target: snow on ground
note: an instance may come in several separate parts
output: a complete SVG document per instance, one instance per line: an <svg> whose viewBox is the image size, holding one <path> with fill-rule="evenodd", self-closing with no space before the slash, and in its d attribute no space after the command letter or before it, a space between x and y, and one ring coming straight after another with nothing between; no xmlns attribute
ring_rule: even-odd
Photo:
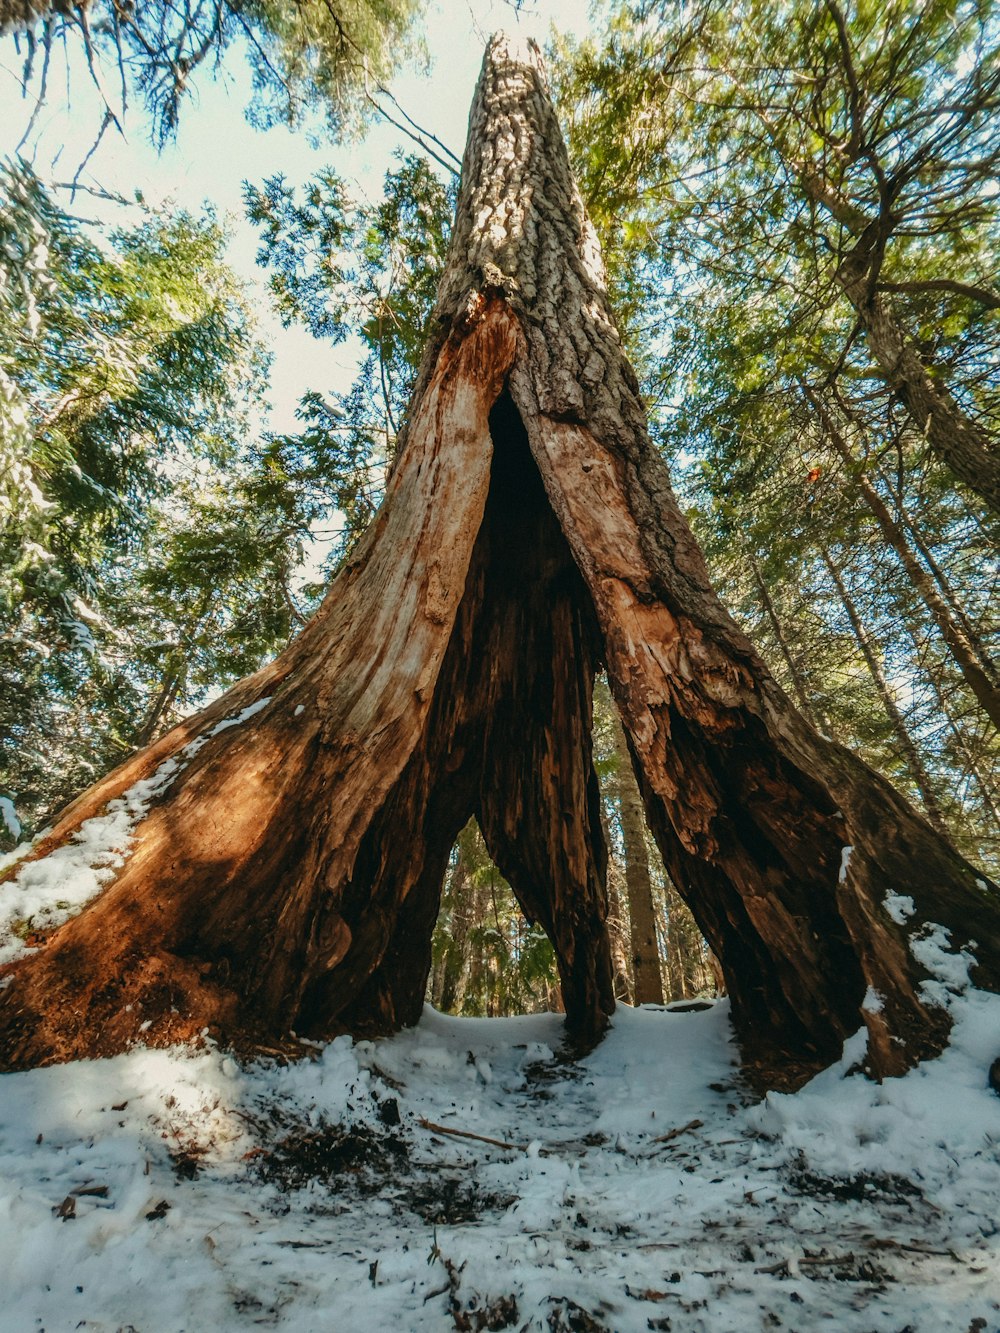
<svg viewBox="0 0 1000 1333"><path fill-rule="evenodd" d="M339 1039L297 1063L240 1065L218 1050L134 1051L118 1058L4 1076L0 1084L0 1329L173 1333L272 1327L317 1332L515 1329L746 1333L759 1329L996 1333L1000 1326L1000 1099L986 1087L986 1070L1000 1049L1000 998L969 991L955 1004L955 1037L945 1056L881 1087L849 1072L856 1049L797 1094L750 1099L738 1082L725 1002L692 1014L621 1008L604 1043L577 1064L560 1058L561 1020L553 1015L487 1020L452 1019L427 1010L419 1028L378 1044ZM443 1133L430 1125L501 1141L509 1146Z"/></svg>

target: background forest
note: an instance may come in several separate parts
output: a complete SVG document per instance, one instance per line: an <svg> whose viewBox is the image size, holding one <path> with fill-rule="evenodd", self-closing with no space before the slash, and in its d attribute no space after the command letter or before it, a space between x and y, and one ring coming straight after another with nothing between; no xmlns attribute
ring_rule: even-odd
<svg viewBox="0 0 1000 1333"><path fill-rule="evenodd" d="M996 667L1000 258L1000 15L994 3L713 3L604 5L593 12L588 38L552 32L548 57L579 180L602 241L620 324L676 487L707 554L716 587L803 714L888 776L963 853L995 874L1000 867L999 678ZM88 223L82 203L101 185L79 171L70 183L30 165L34 113L0 175L0 850L34 834L82 787L285 646L376 511L431 315L454 207L458 160L388 91L395 64L417 48L422 15L408 0L356 0L345 7L105 2L33 15L0 0L7 55L37 112L72 43L84 55L73 76L101 88L98 142L129 115L157 143L167 142L188 110L187 88L231 58L252 63L256 123L319 121L334 141L386 116L408 135L374 196L333 163L303 184L278 175L245 182L244 202L279 321L359 354L347 389L304 393L292 431L266 425L271 337L248 285L227 259L226 223L216 216L123 201L116 227ZM608 691L599 685L595 711L618 995L645 1003L715 994L717 970L648 835L626 745ZM523 920L472 824L458 838L446 881L430 986L433 1003L452 1012L493 1015L554 1007L558 992L550 944Z"/></svg>

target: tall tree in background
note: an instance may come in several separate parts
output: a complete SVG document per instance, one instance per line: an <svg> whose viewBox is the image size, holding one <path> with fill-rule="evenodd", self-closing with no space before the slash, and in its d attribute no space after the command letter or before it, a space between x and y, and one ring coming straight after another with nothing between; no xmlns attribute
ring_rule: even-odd
<svg viewBox="0 0 1000 1333"><path fill-rule="evenodd" d="M652 880L646 841L646 825L641 794L632 769L632 762L627 740L619 718L614 716L614 737L617 762L615 785L625 862L624 870L629 913L634 1002L663 1004L663 996Z"/></svg>
<svg viewBox="0 0 1000 1333"><path fill-rule="evenodd" d="M688 8L660 2L625 7L605 53L584 52L577 71L602 95L602 106L587 118L589 140L597 146L589 175L605 205L622 203L631 187L680 205L671 223L678 250L690 249L716 273L761 284L757 296L799 285L795 327L816 321L835 292L842 295L851 314L838 339L844 357L863 334L869 373L885 383L930 447L969 488L1000 513L1000 458L997 447L996 383L987 366L995 345L997 206L996 193L984 187L1000 166L996 113L1000 103L997 12L990 0L960 8L935 0L915 8L905 1L847 14L832 0L804 11L790 4L744 2L736 8L703 0ZM765 257L763 274L744 264L746 246Z"/></svg>
<svg viewBox="0 0 1000 1333"><path fill-rule="evenodd" d="M289 650L77 800L19 873L71 842L83 822L123 795L136 820L125 862L92 904L53 934L42 951L8 966L0 999L0 1048L9 1067L120 1049L139 1035L159 1043L213 1029L230 1041L394 1027L418 1018L430 967L432 928L451 846L470 813L529 918L541 921L554 945L570 1030L592 1039L613 1006L604 894L605 857L591 753L592 677L602 658L627 732L648 817L667 866L722 963L743 1048L769 1071L812 1068L836 1055L861 1021L868 1028L868 1067L887 1075L942 1047L950 1024L929 953L944 941L968 950L978 984L1000 986L998 894L877 775L802 719L718 600L656 448L607 303L597 243L576 191L538 58L496 39L488 50L472 114L459 203L433 326L384 504L317 614Z"/></svg>

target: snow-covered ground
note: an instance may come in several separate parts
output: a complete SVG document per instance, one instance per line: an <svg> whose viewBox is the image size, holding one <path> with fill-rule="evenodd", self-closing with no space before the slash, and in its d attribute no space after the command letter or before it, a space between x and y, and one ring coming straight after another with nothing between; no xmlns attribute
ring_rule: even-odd
<svg viewBox="0 0 1000 1333"><path fill-rule="evenodd" d="M378 1044L339 1039L300 1063L241 1066L219 1051L134 1051L122 1057L5 1076L0 1081L0 1329L158 1333L267 1327L325 1331L480 1329L738 1331L765 1329L997 1333L1000 1323L1000 1099L986 1087L986 1070L1000 1048L1000 998L969 991L955 1006L955 1038L945 1056L881 1087L846 1072L854 1052L794 1096L774 1095L755 1105L737 1082L725 1003L694 1014L620 1008L606 1041L579 1063L560 1061L558 1016L463 1021L427 1010L419 1028Z"/></svg>

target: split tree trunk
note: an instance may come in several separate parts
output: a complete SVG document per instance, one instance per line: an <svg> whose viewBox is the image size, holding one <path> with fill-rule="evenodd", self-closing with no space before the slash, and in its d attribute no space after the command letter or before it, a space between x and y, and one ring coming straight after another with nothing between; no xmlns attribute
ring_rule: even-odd
<svg viewBox="0 0 1000 1333"><path fill-rule="evenodd" d="M206 1026L234 1044L392 1029L418 1019L430 962L430 939L450 847L469 815L476 814L490 853L524 908L553 938L570 1030L592 1040L613 1008L604 887L605 853L590 738L593 674L602 659L630 741L648 818L669 871L722 964L745 1057L776 1080L827 1062L864 1021L872 1071L892 1074L942 1046L949 1018L920 988L927 975L909 945L924 922L941 922L958 946L977 940L977 982L1000 985L1000 920L997 895L881 778L803 721L713 593L701 554L674 498L608 307L597 244L576 191L537 53L491 42L472 112L456 222L428 347L383 507L321 609L286 654L80 797L33 854L36 859L73 839L82 822L152 773L159 783L117 878L40 950L6 969L0 999L0 1054L10 1068L192 1036ZM913 898L912 918L884 905L889 892Z"/></svg>

